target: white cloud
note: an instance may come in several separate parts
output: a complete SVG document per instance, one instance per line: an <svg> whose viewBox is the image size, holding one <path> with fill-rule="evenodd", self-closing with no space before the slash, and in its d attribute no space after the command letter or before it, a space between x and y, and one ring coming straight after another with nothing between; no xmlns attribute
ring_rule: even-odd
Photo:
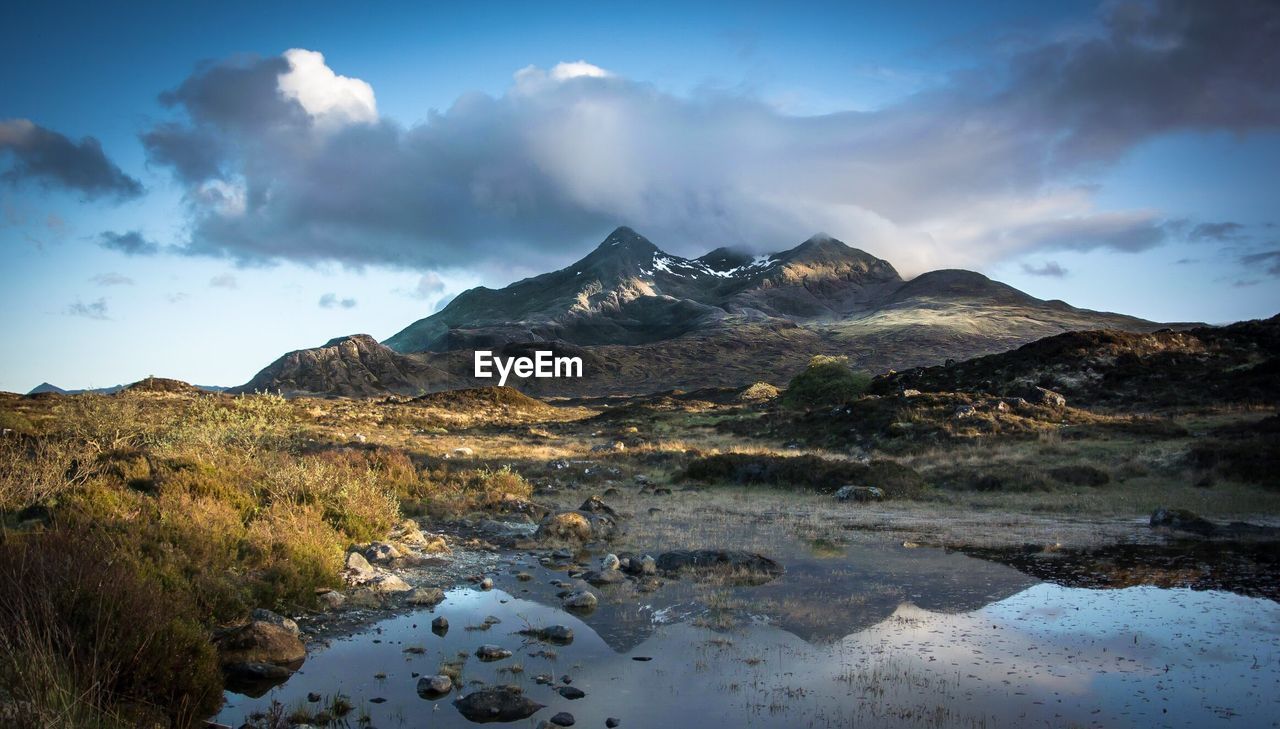
<svg viewBox="0 0 1280 729"><path fill-rule="evenodd" d="M326 63L323 54L315 51L294 48L283 53L291 69L278 77L279 92L286 98L296 100L319 125L338 126L355 123L371 123L379 120L373 88L363 80L337 75Z"/></svg>

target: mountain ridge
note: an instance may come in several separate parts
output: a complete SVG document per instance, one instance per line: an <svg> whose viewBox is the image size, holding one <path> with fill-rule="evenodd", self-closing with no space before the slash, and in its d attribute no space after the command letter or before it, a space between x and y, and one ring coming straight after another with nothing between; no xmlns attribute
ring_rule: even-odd
<svg viewBox="0 0 1280 729"><path fill-rule="evenodd" d="M998 352L1066 331L1099 329L1144 332L1168 326L1120 314L1079 309L1057 300L1045 301L974 271L944 268L905 281L890 262L820 233L781 253L754 255L722 246L694 259L669 254L631 228L619 227L586 255L566 267L516 281L498 290L480 286L461 293L441 310L412 323L380 344L361 334L284 355L236 391L266 390L356 396L392 393L409 394L493 383L471 377L469 354L478 349L525 353L531 346L572 351L587 359L592 375L579 380L525 380L515 384L533 395L600 395L725 385L739 386L762 380L782 385L814 354L839 354L871 372L922 366Z"/></svg>

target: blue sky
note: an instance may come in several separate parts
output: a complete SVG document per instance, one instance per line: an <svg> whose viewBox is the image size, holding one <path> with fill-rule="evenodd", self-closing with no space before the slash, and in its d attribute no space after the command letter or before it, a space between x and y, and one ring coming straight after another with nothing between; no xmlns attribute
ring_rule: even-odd
<svg viewBox="0 0 1280 729"><path fill-rule="evenodd" d="M1280 311L1280 232L1274 170L1280 169L1280 44L1274 3L1230 0L1213 12L1171 0L1151 3L725 3L378 5L370 11L343 4L37 4L7 8L0 29L0 336L12 343L0 363L0 390L26 391L44 379L64 387L105 386L156 374L205 384L238 385L283 352L359 331L384 339L470 285L497 286L583 256L617 224L629 224L675 254L695 255L721 245L777 251L822 230L888 259L909 275L940 266L977 269L1041 297L1162 320L1226 322Z"/></svg>

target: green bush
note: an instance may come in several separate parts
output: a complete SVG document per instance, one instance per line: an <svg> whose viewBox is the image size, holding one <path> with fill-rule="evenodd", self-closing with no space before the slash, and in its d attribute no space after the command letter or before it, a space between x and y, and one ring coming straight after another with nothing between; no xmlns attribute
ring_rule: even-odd
<svg viewBox="0 0 1280 729"><path fill-rule="evenodd" d="M800 408L839 405L858 399L866 393L871 381L871 375L865 372L856 372L850 366L847 357L816 355L810 361L806 369L792 379L779 401L787 408Z"/></svg>

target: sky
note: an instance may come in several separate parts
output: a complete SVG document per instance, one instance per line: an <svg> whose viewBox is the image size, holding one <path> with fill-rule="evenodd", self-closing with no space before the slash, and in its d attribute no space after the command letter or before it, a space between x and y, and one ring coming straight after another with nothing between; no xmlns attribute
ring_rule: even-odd
<svg viewBox="0 0 1280 729"><path fill-rule="evenodd" d="M384 3L358 8L346 3L12 3L0 24L0 262L0 390L24 392L45 380L65 388L110 386L157 374L206 385L238 385L283 353L361 331L383 340L473 285L497 287L580 259L618 225L629 225L669 252L693 257L724 244L753 252L782 251L821 231L890 261L907 277L938 268L975 269L1043 298L1165 321L1225 322L1280 314L1280 4L1270 0L1107 2L692 3L652 0L644 3Z"/></svg>

